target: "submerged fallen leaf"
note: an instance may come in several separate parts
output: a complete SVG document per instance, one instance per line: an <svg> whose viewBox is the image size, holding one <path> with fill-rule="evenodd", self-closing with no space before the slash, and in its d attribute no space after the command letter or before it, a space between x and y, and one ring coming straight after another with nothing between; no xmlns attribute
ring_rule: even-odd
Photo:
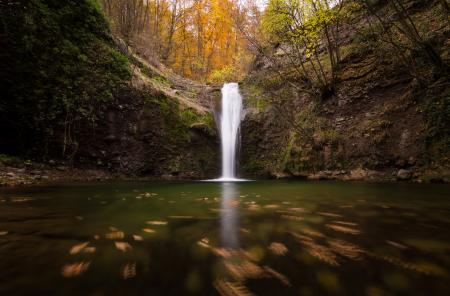
<svg viewBox="0 0 450 296"><path fill-rule="evenodd" d="M257 204L250 204L248 207L249 210L258 210L262 207Z"/></svg>
<svg viewBox="0 0 450 296"><path fill-rule="evenodd" d="M327 224L326 226L334 230L334 231L351 234L353 235L357 235L361 233L361 231L360 230L348 227L346 227L334 224Z"/></svg>
<svg viewBox="0 0 450 296"><path fill-rule="evenodd" d="M191 219L195 217L191 216L169 216L169 218L176 219Z"/></svg>
<svg viewBox="0 0 450 296"><path fill-rule="evenodd" d="M336 255L329 249L326 247L315 243L309 242L308 242L304 244L306 244L308 248L307 249L308 253L312 256L320 260L333 266L339 266Z"/></svg>
<svg viewBox="0 0 450 296"><path fill-rule="evenodd" d="M205 237L206 238L204 238L197 242L198 245L205 248L210 248L211 246L209 244L209 239Z"/></svg>
<svg viewBox="0 0 450 296"><path fill-rule="evenodd" d="M344 257L346 257L353 260L360 260L362 255L364 252L360 247L354 244L350 243L340 240L331 240L329 244L331 249L336 253Z"/></svg>
<svg viewBox="0 0 450 296"><path fill-rule="evenodd" d="M357 223L342 221L333 221L333 223L338 224L349 226L358 226L358 224Z"/></svg>
<svg viewBox="0 0 450 296"><path fill-rule="evenodd" d="M279 208L279 205L273 204L269 204L271 205L265 205L264 208L269 209L275 209Z"/></svg>
<svg viewBox="0 0 450 296"><path fill-rule="evenodd" d="M125 235L124 232L120 231L117 231L113 232L105 234L105 237L108 239L114 239L112 240L119 239L123 239Z"/></svg>
<svg viewBox="0 0 450 296"><path fill-rule="evenodd" d="M0 236L3 236L8 234L8 231L0 231Z"/></svg>
<svg viewBox="0 0 450 296"><path fill-rule="evenodd" d="M396 266L408 270L427 275L433 274L435 272L425 266L421 266L417 264L411 262L407 262L395 257L384 255L380 255L370 252L366 252L366 254L374 258L379 259Z"/></svg>
<svg viewBox="0 0 450 296"><path fill-rule="evenodd" d="M229 200L227 203L228 206L232 207L236 207L241 203L237 200L232 199L234 200Z"/></svg>
<svg viewBox="0 0 450 296"><path fill-rule="evenodd" d="M146 224L153 225L167 225L168 222L166 221L147 221Z"/></svg>
<svg viewBox="0 0 450 296"><path fill-rule="evenodd" d="M302 242L305 241L313 241L313 238L309 237L310 236L305 235L290 231L291 232L287 232L289 233Z"/></svg>
<svg viewBox="0 0 450 296"><path fill-rule="evenodd" d="M97 250L96 249L95 247L87 247L83 249L82 252L85 253L93 253Z"/></svg>
<svg viewBox="0 0 450 296"><path fill-rule="evenodd" d="M239 281L242 281L249 278L254 279L260 278L264 276L264 270L258 265L254 263L249 260L240 258L242 259L238 263L234 263L227 261L225 263L225 267L234 278Z"/></svg>
<svg viewBox="0 0 450 296"><path fill-rule="evenodd" d="M80 253L84 248L86 248L89 243L90 242L83 242L85 243L81 243L76 245L71 248L69 253L72 255Z"/></svg>
<svg viewBox="0 0 450 296"><path fill-rule="evenodd" d="M222 279L218 279L214 284L214 286L220 295L225 296L253 296L254 294L248 290L249 289L242 284L243 283L237 282L232 282L226 281Z"/></svg>
<svg viewBox="0 0 450 296"><path fill-rule="evenodd" d="M327 212L317 212L317 214L324 216L330 217L334 217L337 218L342 217L341 215Z"/></svg>
<svg viewBox="0 0 450 296"><path fill-rule="evenodd" d="M328 247L321 245L317 243L311 238L307 236L293 232L290 232L294 237L298 239L299 243L305 246L308 253L312 256L324 262L333 266L339 266L336 255Z"/></svg>
<svg viewBox="0 0 450 296"><path fill-rule="evenodd" d="M127 279L132 278L136 276L136 263L129 263L125 265L122 270L122 275L123 279Z"/></svg>
<svg viewBox="0 0 450 296"><path fill-rule="evenodd" d="M78 276L83 273L87 270L90 264L90 262L76 262L78 263L68 264L64 265L62 269L62 275L67 278L70 278Z"/></svg>
<svg viewBox="0 0 450 296"><path fill-rule="evenodd" d="M133 235L133 239L136 241L143 241L144 240L142 236L137 235Z"/></svg>
<svg viewBox="0 0 450 296"><path fill-rule="evenodd" d="M267 266L264 266L265 271L272 276L277 279L285 285L287 286L291 286L290 280L287 277L271 268Z"/></svg>
<svg viewBox="0 0 450 296"><path fill-rule="evenodd" d="M121 251L126 252L130 250L132 250L132 249L131 245L126 242L114 242L117 249Z"/></svg>
<svg viewBox="0 0 450 296"><path fill-rule="evenodd" d="M303 220L303 218L299 216L289 215L281 215L281 218L287 219L288 220L299 221Z"/></svg>
<svg viewBox="0 0 450 296"><path fill-rule="evenodd" d="M33 198L29 197L11 197L10 200L12 202L25 202L33 200Z"/></svg>
<svg viewBox="0 0 450 296"><path fill-rule="evenodd" d="M144 228L143 231L147 233L154 233L156 232L152 229L148 228Z"/></svg>
<svg viewBox="0 0 450 296"><path fill-rule="evenodd" d="M216 256L224 258L229 258L233 256L233 252L231 252L231 250L223 248L213 248L212 251Z"/></svg>
<svg viewBox="0 0 450 296"><path fill-rule="evenodd" d="M407 249L408 247L399 243L393 241L387 240L386 241L387 243L391 245L400 249Z"/></svg>
<svg viewBox="0 0 450 296"><path fill-rule="evenodd" d="M307 228L304 228L300 229L301 232L307 235L315 237L323 237L325 236L321 233L317 231Z"/></svg>
<svg viewBox="0 0 450 296"><path fill-rule="evenodd" d="M296 208L288 208L288 210L301 213L307 212L306 209L298 207Z"/></svg>
<svg viewBox="0 0 450 296"><path fill-rule="evenodd" d="M77 220L81 220L80 221L84 219L82 216L77 216L75 217Z"/></svg>
<svg viewBox="0 0 450 296"><path fill-rule="evenodd" d="M284 244L276 242L272 242L268 248L270 250L275 254L281 256L285 255L288 251L288 250Z"/></svg>
<svg viewBox="0 0 450 296"><path fill-rule="evenodd" d="M150 198L150 197L158 195L159 194L146 192L144 193L142 193L135 197L138 199L146 198Z"/></svg>

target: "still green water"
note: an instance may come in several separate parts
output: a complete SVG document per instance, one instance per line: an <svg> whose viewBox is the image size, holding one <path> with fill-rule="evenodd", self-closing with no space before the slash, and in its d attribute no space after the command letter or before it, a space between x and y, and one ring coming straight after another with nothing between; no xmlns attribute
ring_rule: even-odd
<svg viewBox="0 0 450 296"><path fill-rule="evenodd" d="M445 185L340 183L336 182L296 182L258 181L237 183L173 182L146 182L110 183L10 189L0 190L0 295L239 295L450 295L450 187Z"/></svg>

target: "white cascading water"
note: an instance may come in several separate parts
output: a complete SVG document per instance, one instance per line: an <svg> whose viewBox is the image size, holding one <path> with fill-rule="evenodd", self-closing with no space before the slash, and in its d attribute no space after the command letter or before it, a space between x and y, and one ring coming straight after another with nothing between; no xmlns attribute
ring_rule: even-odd
<svg viewBox="0 0 450 296"><path fill-rule="evenodd" d="M222 146L222 177L218 180L225 181L236 181L236 157L236 153L238 145L240 124L241 123L242 105L242 98L239 92L239 87L237 83L225 83L221 90L222 94L222 102L220 120L221 146Z"/></svg>

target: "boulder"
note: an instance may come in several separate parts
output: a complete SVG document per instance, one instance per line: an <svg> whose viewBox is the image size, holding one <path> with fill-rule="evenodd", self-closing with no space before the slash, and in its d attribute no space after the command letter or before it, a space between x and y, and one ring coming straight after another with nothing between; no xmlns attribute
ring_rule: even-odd
<svg viewBox="0 0 450 296"><path fill-rule="evenodd" d="M412 172L409 170L404 169L400 169L397 173L397 180L405 181L406 180L410 180L412 176Z"/></svg>

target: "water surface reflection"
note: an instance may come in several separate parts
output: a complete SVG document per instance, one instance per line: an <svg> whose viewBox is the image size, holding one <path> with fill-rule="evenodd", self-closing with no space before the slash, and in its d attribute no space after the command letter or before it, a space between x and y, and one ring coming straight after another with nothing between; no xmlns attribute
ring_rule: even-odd
<svg viewBox="0 0 450 296"><path fill-rule="evenodd" d="M238 219L237 204L238 206L236 184L231 182L227 183L222 183L221 185L222 189L220 219L220 227L221 247L231 249L236 249L239 247L238 228Z"/></svg>
<svg viewBox="0 0 450 296"><path fill-rule="evenodd" d="M256 181L252 182L202 182L97 184L0 190L0 295L33 295L37 290L47 294L69 295L316 295L447 295L450 276L450 205L448 185L376 184L325 182L320 183Z"/></svg>

